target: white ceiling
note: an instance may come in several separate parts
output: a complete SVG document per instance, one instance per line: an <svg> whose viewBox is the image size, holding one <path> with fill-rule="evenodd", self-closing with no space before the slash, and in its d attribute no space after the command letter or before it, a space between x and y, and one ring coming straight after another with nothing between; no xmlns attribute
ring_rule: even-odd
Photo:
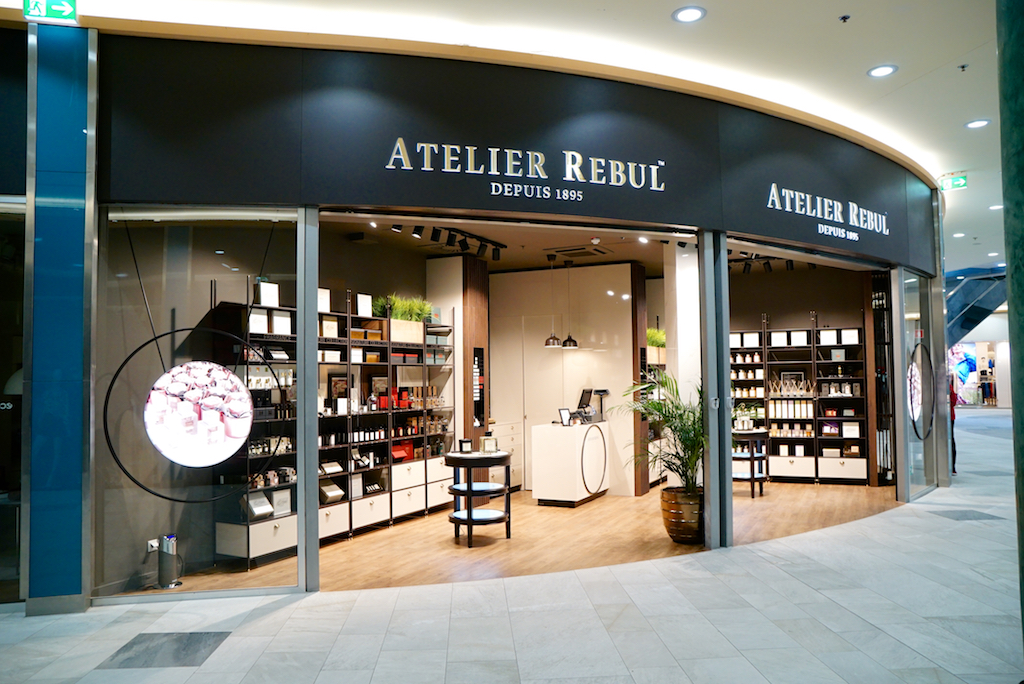
<svg viewBox="0 0 1024 684"><path fill-rule="evenodd" d="M912 158L936 178L955 171L968 171L968 189L945 193L946 271L992 266L1003 261L1002 212L987 209L1001 202L995 12L994 0L502 0L247 0L178 0L162 3L127 0L78 0L78 12L83 24L110 18L402 40L513 51L638 70L716 86L789 106L833 121L873 137ZM705 7L708 16L692 25L671 21L671 12L687 3ZM867 77L867 69L880 64L896 64L900 70L883 80ZM992 125L974 131L963 127L967 120L992 119ZM22 0L0 0L0 8L20 9Z"/></svg>

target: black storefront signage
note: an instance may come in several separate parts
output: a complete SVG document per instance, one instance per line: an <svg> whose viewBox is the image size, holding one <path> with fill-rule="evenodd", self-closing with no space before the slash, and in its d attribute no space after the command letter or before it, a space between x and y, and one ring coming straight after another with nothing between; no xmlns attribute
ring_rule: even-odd
<svg viewBox="0 0 1024 684"><path fill-rule="evenodd" d="M906 265L934 274L932 211L928 187L901 166L844 139L772 116L684 94L611 81L538 70L420 57L188 42L103 35L100 48L100 197L102 202L231 205L302 205L543 214L697 227Z"/></svg>

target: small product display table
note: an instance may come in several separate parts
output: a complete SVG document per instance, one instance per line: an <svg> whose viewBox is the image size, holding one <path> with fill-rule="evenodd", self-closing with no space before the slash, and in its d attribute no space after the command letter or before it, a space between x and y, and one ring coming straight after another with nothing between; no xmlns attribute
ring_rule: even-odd
<svg viewBox="0 0 1024 684"><path fill-rule="evenodd" d="M445 464L454 468L454 484L448 488L455 498L455 508L448 518L454 524L455 538L459 539L461 526L467 526L468 547L473 547L473 526L505 523L507 539L511 537L511 513L510 470L511 456L509 452L499 451L497 452L449 452L445 458ZM505 470L504 484L486 481L473 482L473 469L486 469L502 465ZM476 508L473 504L473 497L490 497L504 493L504 510L488 508Z"/></svg>
<svg viewBox="0 0 1024 684"><path fill-rule="evenodd" d="M768 479L767 453L765 449L767 438L767 430L756 430L742 431L734 430L732 434L735 441L746 442L748 449L744 452L733 453L733 463L744 462L749 463L749 471L738 472L734 467L733 474L733 481L749 481L751 486L751 498L755 498L755 484L758 485L760 495L763 496L764 491L763 486Z"/></svg>

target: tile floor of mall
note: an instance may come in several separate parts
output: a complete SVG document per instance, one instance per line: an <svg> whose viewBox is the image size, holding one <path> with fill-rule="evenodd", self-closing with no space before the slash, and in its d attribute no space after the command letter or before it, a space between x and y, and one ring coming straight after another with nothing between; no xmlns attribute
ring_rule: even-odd
<svg viewBox="0 0 1024 684"><path fill-rule="evenodd" d="M29 682L244 684L261 682L373 684L559 682L710 684L803 683L815 682L1016 684L1024 679L1009 411L961 410L957 424L960 474L951 487L871 518L769 542L614 567L486 581L391 589L110 606L71 616L26 618L18 606L0 607L0 678L0 683Z"/></svg>

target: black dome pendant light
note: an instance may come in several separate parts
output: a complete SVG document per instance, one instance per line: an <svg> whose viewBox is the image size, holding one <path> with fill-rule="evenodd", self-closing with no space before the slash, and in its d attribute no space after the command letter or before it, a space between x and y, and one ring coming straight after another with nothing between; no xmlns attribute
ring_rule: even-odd
<svg viewBox="0 0 1024 684"><path fill-rule="evenodd" d="M567 273L567 291L568 299L567 303L568 313L567 337L562 343L563 350L573 350L578 349L578 344L573 338L571 334L571 276L569 270L573 263L570 259L565 261Z"/></svg>
<svg viewBox="0 0 1024 684"><path fill-rule="evenodd" d="M550 265L550 287L552 311L552 329L551 336L545 342L544 347L551 349L561 349L561 341L556 335L554 331L554 307L553 284L553 273L554 263L557 257L554 253L546 255Z"/></svg>

